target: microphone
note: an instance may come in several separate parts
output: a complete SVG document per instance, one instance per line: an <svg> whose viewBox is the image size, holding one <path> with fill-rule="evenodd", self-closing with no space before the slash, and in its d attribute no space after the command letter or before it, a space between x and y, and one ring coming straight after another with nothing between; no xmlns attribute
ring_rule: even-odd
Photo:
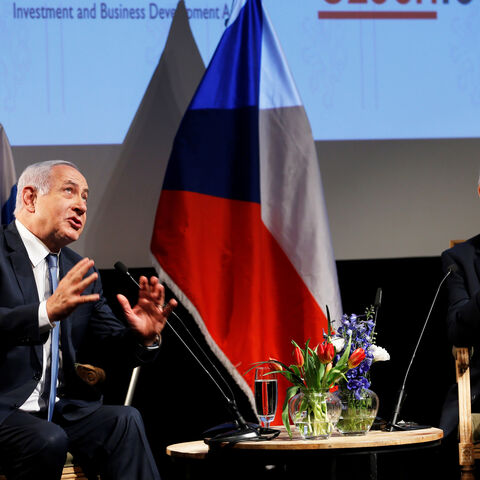
<svg viewBox="0 0 480 480"><path fill-rule="evenodd" d="M125 275L139 288L140 288L140 286L138 282L134 279L128 270L127 266L123 263L119 261L118 261L114 264L114 268L119 272Z"/></svg>
<svg viewBox="0 0 480 480"><path fill-rule="evenodd" d="M405 391L405 387L408 376L424 332L437 299L439 293L443 284L449 276L450 274L454 273L458 270L458 266L456 264L452 264L447 267L447 272L442 279L437 289L419 337L416 344L413 354L411 358L403 380L402 386L400 390L390 427L390 431L396 430L412 430L426 428L424 425L418 425L410 422L400 425L397 422L401 407L403 402Z"/></svg>
<svg viewBox="0 0 480 480"><path fill-rule="evenodd" d="M382 290L379 286L379 288L377 288L376 294L374 302L374 319L373 317L374 323L374 328L371 335L373 336L375 331L377 320L379 310L381 305L382 299Z"/></svg>
<svg viewBox="0 0 480 480"><path fill-rule="evenodd" d="M216 367L196 340L178 315L173 310L171 313L181 324L197 347L207 360L218 376L228 388L231 397L228 396L215 379L211 373L187 344L171 323L167 319L166 324L189 352L200 366L213 382L224 398L228 408L235 420L233 424L223 424L208 430L203 433L214 434L210 437L203 438L207 444L223 443L221 442L236 443L245 440L253 441L258 440L267 440L275 438L279 435L280 431L268 428L264 428L254 424L245 421L239 410L232 390L229 385ZM140 288L138 282L133 278L125 264L119 261L113 265L117 271L125 275Z"/></svg>

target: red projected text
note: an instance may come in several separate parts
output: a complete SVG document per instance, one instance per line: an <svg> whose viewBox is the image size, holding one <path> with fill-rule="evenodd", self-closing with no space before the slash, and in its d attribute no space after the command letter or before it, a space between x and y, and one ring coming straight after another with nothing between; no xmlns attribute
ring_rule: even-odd
<svg viewBox="0 0 480 480"><path fill-rule="evenodd" d="M470 4L474 0L409 0L395 0L397 4L406 5L412 3L412 4L423 5L436 5L437 3L441 4L458 3L464 5ZM341 3L346 4L371 4L373 3L378 5L385 4L388 0L323 0L329 4L337 4Z"/></svg>

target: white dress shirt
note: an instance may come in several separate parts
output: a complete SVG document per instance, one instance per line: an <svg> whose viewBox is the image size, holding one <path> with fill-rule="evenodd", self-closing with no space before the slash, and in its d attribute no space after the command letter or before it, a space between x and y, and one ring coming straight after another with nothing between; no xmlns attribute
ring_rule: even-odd
<svg viewBox="0 0 480 480"><path fill-rule="evenodd" d="M51 290L48 266L46 259L47 255L52 252L17 219L15 221L17 229L27 251L32 267L40 303L38 311L38 321L40 333L51 331L54 325L49 321L46 306L46 301L51 295ZM29 412L37 412L46 409L46 399L48 395L44 395L44 391L46 383L46 373L50 371L51 334L43 345L43 350L42 375L35 389L20 409ZM59 373L61 366L61 352L60 356Z"/></svg>

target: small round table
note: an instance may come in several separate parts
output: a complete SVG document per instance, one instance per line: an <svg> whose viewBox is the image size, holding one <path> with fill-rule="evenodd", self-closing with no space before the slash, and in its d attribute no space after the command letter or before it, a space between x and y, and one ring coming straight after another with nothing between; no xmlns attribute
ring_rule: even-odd
<svg viewBox="0 0 480 480"><path fill-rule="evenodd" d="M368 455L370 459L370 479L377 479L377 454L382 453L403 452L435 447L439 446L444 432L437 428L429 428L418 430L387 432L389 431L371 431L367 434L362 436L345 436L338 434L334 434L327 440L303 440L296 434L291 440L283 427L272 427L281 430L280 436L270 441L246 441L233 444L222 444L210 447L201 440L175 444L167 446L167 454L178 461L201 460L209 461L214 465L221 462L231 467L236 464L241 465L247 462L260 462L266 465L282 463L293 465L299 465L313 459L320 460L330 459L330 478L335 478L337 458L346 455Z"/></svg>

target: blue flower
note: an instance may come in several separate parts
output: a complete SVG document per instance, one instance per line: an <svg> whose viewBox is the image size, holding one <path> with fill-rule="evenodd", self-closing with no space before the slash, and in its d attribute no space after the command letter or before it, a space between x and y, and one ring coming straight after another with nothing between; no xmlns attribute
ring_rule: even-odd
<svg viewBox="0 0 480 480"><path fill-rule="evenodd" d="M359 399L363 389L370 387L369 372L373 362L373 354L369 351L374 339L372 337L375 327L375 322L373 316L373 306L366 310L366 315L359 315L353 314L349 315L345 314L342 316L341 323L337 330L337 336L342 337L345 341L345 346L341 352L338 352L337 361L344 352L349 340L351 341L351 350L353 351L358 348L363 348L366 354L364 361L357 367L349 370L345 373L346 379L346 383L348 390L355 394L355 397Z"/></svg>

